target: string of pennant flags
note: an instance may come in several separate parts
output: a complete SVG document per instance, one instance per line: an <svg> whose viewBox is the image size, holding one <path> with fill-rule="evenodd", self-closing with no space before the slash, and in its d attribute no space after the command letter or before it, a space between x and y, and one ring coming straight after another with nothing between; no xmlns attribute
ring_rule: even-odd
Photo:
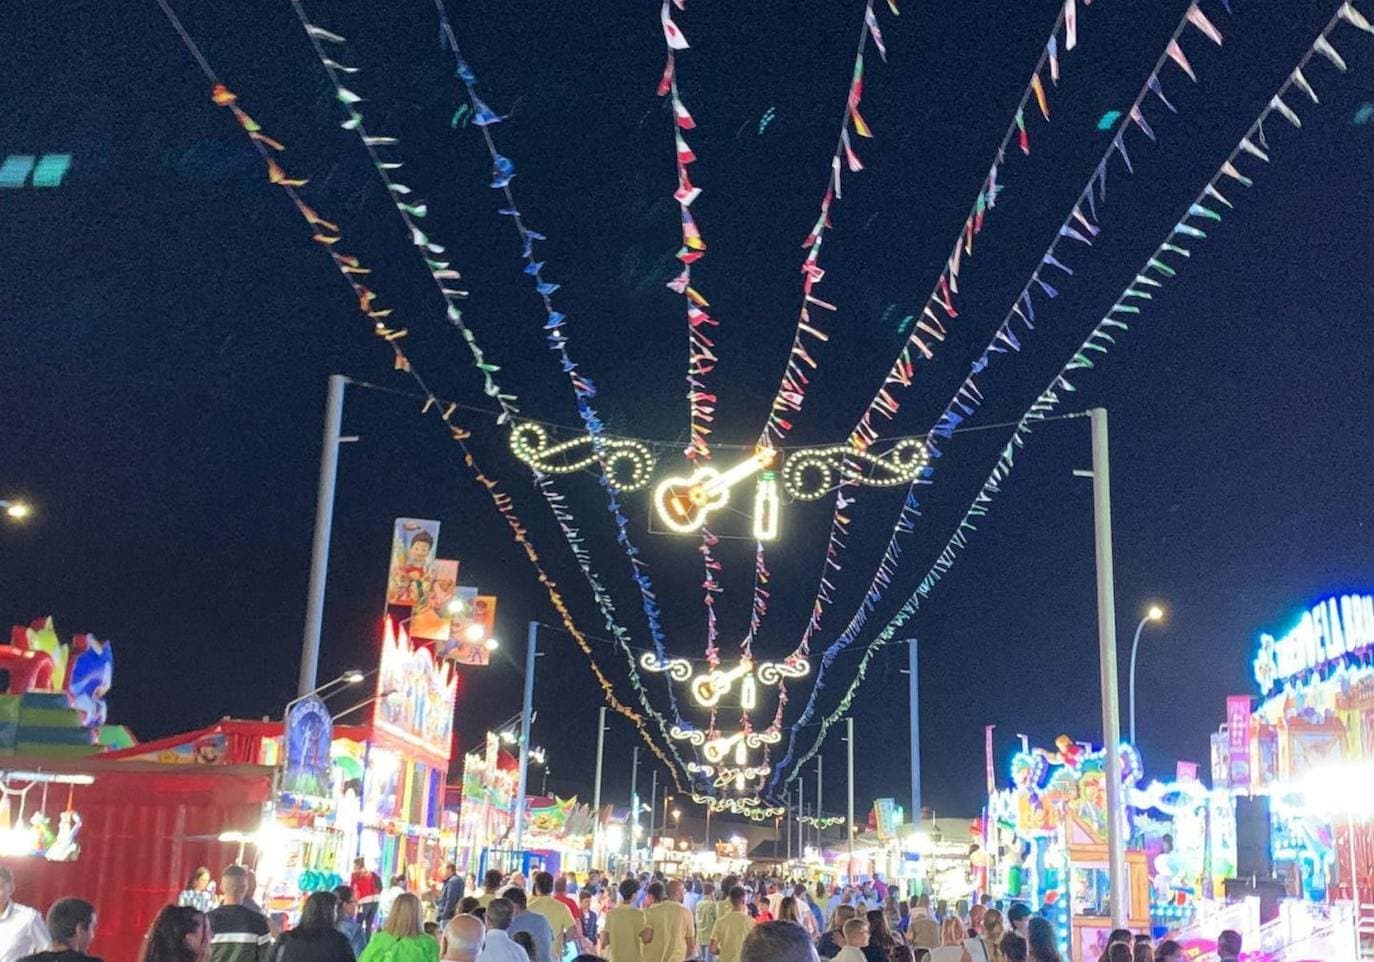
<svg viewBox="0 0 1374 962"><path fill-rule="evenodd" d="M947 327L958 315L959 274L964 256L973 257L975 238L979 236L1003 194L999 176L1007 162L1012 141L1017 141L1020 155L1029 156L1031 144L1024 112L1034 99L1046 124L1050 118L1048 95L1041 73L1048 75L1051 89L1057 88L1061 77L1060 37L1062 33L1066 52L1078 47L1076 5L1071 0L1060 8L1047 40L1022 91L988 169L936 281L920 310L912 312L916 322L878 389L849 435L849 442L863 452L879 439L872 420L875 414L892 421L901 406L896 393L913 385L917 356L929 362L948 334ZM842 557L848 540L851 517L847 512L855 501L857 484L842 481L838 489L825 552L810 615L795 652L805 658L835 589L831 578L843 569ZM920 503L912 491L903 506L903 518L915 518ZM878 575L884 580L890 578L890 569L896 562L885 559Z"/></svg>
<svg viewBox="0 0 1374 962"><path fill-rule="evenodd" d="M834 710L821 719L814 743L793 763L790 755L779 767L792 766L781 783L797 778L804 764L817 754L828 729L846 715L874 657L914 616L922 604L967 547L969 537L978 530L975 522L987 515L1014 468L1018 449L1023 449L1035 423L1054 418L1065 398L1075 392L1079 372L1095 368L1095 359L1106 355L1129 326L1123 316L1140 317L1153 298L1151 290L1165 287L1188 262L1193 247L1203 241L1234 205L1230 197L1254 184L1253 178L1242 171L1241 164L1270 163L1272 149L1265 125L1275 114L1296 129L1301 127L1301 118L1293 102L1321 102L1306 72L1317 57L1344 74L1349 66L1330 39L1341 22L1374 36L1374 24L1350 2L1343 2L1219 167L1084 340L1020 418L979 491L914 592L866 648L855 675Z"/></svg>
<svg viewBox="0 0 1374 962"><path fill-rule="evenodd" d="M1118 155L1128 174L1134 172L1124 139L1128 130L1136 127L1153 142L1156 136L1142 109L1148 99L1156 99L1172 113L1176 110L1165 95L1160 72L1172 65L1196 84L1197 77L1179 42L1184 32L1192 28L1219 46L1224 37L1195 1L1186 9L1128 110L1124 111L1104 151L1017 297L924 439L933 457L940 457L940 443L952 439L952 433L981 407L984 397L976 379L988 367L994 355L1020 352L1021 339L1036 328L1035 301L1055 299L1064 280L1073 276L1073 268L1060 260L1060 247L1070 241L1090 248L1100 231L1097 205L1105 203L1107 175L1112 158ZM916 486L931 482L928 476L913 481L889 536L889 540L862 599L847 625L827 650L798 724L810 722L827 670L835 655L855 642L895 576L902 554L902 541L913 532L921 511ZM803 650L809 651L808 639L830 600L828 580L823 582L812 610L812 618L803 637ZM854 500L842 491L837 496L837 515ZM799 726L794 726L785 763L789 762ZM828 551L827 561L839 569L835 553ZM864 435L864 442L877 435Z"/></svg>
<svg viewBox="0 0 1374 962"><path fill-rule="evenodd" d="M677 185L672 197L680 210L681 242L675 256L682 268L665 286L683 298L688 332L688 364L685 380L689 414L689 443L683 454L693 462L711 460L710 436L718 398L705 380L717 363L714 338L706 331L720 324L708 311L709 301L693 284L692 268L706 257L707 244L690 209L703 191L693 184L688 167L698 160L685 138L685 132L696 129L696 120L683 102L678 85L677 55L691 46L673 18L670 0L662 0L660 15L666 51L665 66L656 89L657 97L668 97ZM720 579L724 568L714 551L719 539L707 526L702 528L698 550L702 559L703 577L702 586L706 633L704 646L706 663L714 670L719 666L719 624L714 602L722 590ZM706 731L713 734L716 729L716 707L711 707ZM744 636L741 657L752 657L749 636ZM671 0L671 5L684 12L687 0ZM748 710L743 711L742 724L748 729Z"/></svg>
<svg viewBox="0 0 1374 962"><path fill-rule="evenodd" d="M511 183L517 171L513 160L499 152L491 130L504 119L481 100L475 71L461 53L457 36L442 0L435 0L439 19L439 45L454 56L456 77L463 82L476 125L493 163L490 188L501 191L507 204L499 213L509 219L521 240L522 273L530 278L543 307L546 345L556 356L572 387L579 418L599 457L596 476L607 498L607 509L617 527L617 542L627 558L655 650L661 660L667 658L661 612L647 564L630 535L628 518L600 457L608 442L604 424L592 403L598 391L592 379L580 371L568 348L567 315L555 308L552 298L561 285L544 277L545 262L536 259L535 243L546 240L545 235L528 226L516 202ZM679 726L682 722L675 693L670 683L667 688L671 715ZM559 524L572 525L572 515L564 503Z"/></svg>
<svg viewBox="0 0 1374 962"><path fill-rule="evenodd" d="M382 306L375 291L359 279L372 273L356 256L341 253L343 236L337 224L323 217L303 199L298 189L308 181L290 176L276 159L286 146L267 134L239 103L237 95L225 85L166 0L157 0L160 8L212 86L211 99L215 105L227 109L263 159L269 183L281 188L313 233L312 239L324 248L353 293L358 309L367 319L374 335L391 349L394 370L407 374L425 398L419 413L439 417L462 452L464 463L507 525L516 544L520 546L564 626L583 653L609 706L632 723L648 747L666 766L682 791L678 771L687 767L665 734L664 740L672 761L650 734L644 716L620 700L611 681L602 670L585 635L580 631L554 580L548 574L509 495L503 492L497 482L481 470L466 442L471 433L456 418L457 404L442 401L430 388L402 347L407 330L394 326L393 309ZM641 699L647 713L664 730L664 720L645 698Z"/></svg>

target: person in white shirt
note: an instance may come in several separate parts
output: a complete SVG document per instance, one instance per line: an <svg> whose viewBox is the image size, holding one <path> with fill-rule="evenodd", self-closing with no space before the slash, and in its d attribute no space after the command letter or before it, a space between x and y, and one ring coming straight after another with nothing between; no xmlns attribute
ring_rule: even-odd
<svg viewBox="0 0 1374 962"><path fill-rule="evenodd" d="M0 866L0 962L11 962L48 949L52 942L50 934L40 914L32 908L19 904L13 900L15 885L12 873L8 868Z"/></svg>
<svg viewBox="0 0 1374 962"><path fill-rule="evenodd" d="M844 925L843 932L845 944L834 958L834 962L866 962L866 956L863 950L869 943L869 927L866 919L860 916L848 920Z"/></svg>
<svg viewBox="0 0 1374 962"><path fill-rule="evenodd" d="M514 904L506 898L496 898L489 903L485 911L486 930L483 945L476 957L476 962L529 962L529 956L524 948L512 941L507 931L514 915Z"/></svg>

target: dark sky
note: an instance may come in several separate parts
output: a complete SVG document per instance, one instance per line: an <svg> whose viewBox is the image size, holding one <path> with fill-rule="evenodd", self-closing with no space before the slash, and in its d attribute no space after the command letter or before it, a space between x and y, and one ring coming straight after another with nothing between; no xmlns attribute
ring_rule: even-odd
<svg viewBox="0 0 1374 962"><path fill-rule="evenodd" d="M295 689L325 382L331 371L409 391L354 309L349 292L223 110L152 0L116 5L84 3L57 19L33 5L13 11L1 147L5 153L73 152L75 165L60 189L0 191L0 495L22 493L39 506L32 524L0 529L0 613L17 623L51 612L64 635L89 630L114 641L118 676L109 714L148 739L233 716L276 714ZM1159 598L1171 614L1142 646L1139 724L1147 769L1167 775L1178 757L1203 762L1226 695L1252 691L1248 662L1258 630L1281 630L1305 602L1373 584L1374 400L1368 364L1374 126L1352 122L1374 95L1372 39L1344 25L1335 36L1351 72L1311 68L1322 105L1301 104L1303 130L1270 125L1274 161L1245 192L1110 357L1082 376L1071 409L1111 409L1118 607L1123 667L1140 607ZM656 4L554 3L454 5L454 23L489 104L511 118L493 132L516 165L519 204L538 230L574 352L601 388L598 407L613 432L684 441L682 300L663 288L678 243L669 117L654 91L664 56ZM795 440L841 440L901 345L898 323L931 289L1054 18L1054 1L964 0L879 13L890 62L870 54L863 111L877 138L857 144L867 170L846 176L818 294L840 306ZM711 251L694 276L720 322L717 439L746 444L757 435L793 332L802 250L824 184L863 7L858 2L714 4L694 0L677 19L693 46L679 58L682 94L696 117L696 214ZM1090 485L1070 472L1089 463L1085 420L1039 428L988 519L909 629L921 639L925 800L943 813L973 814L982 792L982 727L995 722L1002 765L1018 733L1099 737ZM979 424L1014 420L1067 358L1282 81L1336 5L1202 2L1227 39L1219 50L1191 30L1183 43L1202 83L1165 72L1177 116L1146 106L1159 145L1128 134L1136 176L1113 173L1096 248L1082 253L1023 350L985 373ZM371 128L400 138L405 179L428 203L427 230L449 248L472 293L465 317L531 416L573 424L572 391L542 342L542 321L476 130L450 127L457 92L429 2L309 4L314 20L341 34ZM525 561L440 426L405 397L351 390L340 476L321 678L374 659L391 521L399 515L442 519L441 554L462 559L462 580L500 596L499 633L518 660L527 620L556 621ZM305 198L336 222L411 335L406 347L442 395L489 407L427 279L285 2L179 4L187 26L250 114L287 147L283 165L311 181ZM893 431L923 434L1009 306L1106 145L1096 119L1130 102L1185 6L1102 2L1080 9L1080 48L1066 55L1049 125L1030 117L1033 155L1008 159L1001 203L961 276L960 316L933 362L922 366ZM589 792L598 694L581 655L564 634L546 633L535 700L555 790ZM865 642L921 577L1006 442L1007 428L961 435L946 448L901 572ZM905 652L878 660L858 701L858 798L907 794ZM826 502L787 507L760 656L790 652L807 618L830 512ZM700 655L704 631L696 540L649 534L645 496L627 498L633 533L651 564L673 653ZM489 417L470 413L474 453L509 492L585 630L606 633L558 531ZM580 475L561 482L636 645L649 635L595 480ZM862 494L842 585L819 642L828 643L854 610L901 501L899 493ZM457 728L468 743L519 708L520 669L503 661L463 677ZM752 545L723 541L722 645L729 651L747 627ZM616 720L608 737L607 793L620 798L629 785L630 726ZM828 800L843 799L843 743L826 745ZM827 697L849 680L854 655L841 658ZM623 682L616 650L598 644L600 662Z"/></svg>

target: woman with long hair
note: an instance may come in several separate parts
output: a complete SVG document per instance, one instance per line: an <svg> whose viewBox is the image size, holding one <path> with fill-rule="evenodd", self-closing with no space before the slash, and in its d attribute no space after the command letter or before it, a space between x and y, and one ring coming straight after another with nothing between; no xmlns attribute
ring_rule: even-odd
<svg viewBox="0 0 1374 962"><path fill-rule="evenodd" d="M185 889L179 894L177 905L182 906L189 906L203 912L208 912L215 907L216 897L211 885L211 873L209 868L205 866L200 866L192 872Z"/></svg>
<svg viewBox="0 0 1374 962"><path fill-rule="evenodd" d="M1057 937L1053 926L1046 918L1035 916L1029 920L1027 932L1028 952L1028 962L1062 962L1062 958L1058 950Z"/></svg>
<svg viewBox="0 0 1374 962"><path fill-rule="evenodd" d="M277 938L270 956L271 962L353 962L353 951L347 937L337 929L339 901L332 891L318 891L309 895L305 901L297 925Z"/></svg>
<svg viewBox="0 0 1374 962"><path fill-rule="evenodd" d="M397 896L382 928L371 939L357 962L439 962L439 946L435 939L425 934L423 927L423 911L419 898L412 893L406 892Z"/></svg>
<svg viewBox="0 0 1374 962"><path fill-rule="evenodd" d="M794 896L789 895L783 897L779 905L778 920L789 922L799 925L803 924L799 911L797 901Z"/></svg>
<svg viewBox="0 0 1374 962"><path fill-rule="evenodd" d="M845 944L843 933L844 923L855 917L855 908L851 905L842 903L837 905L831 917L829 929L821 937L818 944L818 954L822 960L834 958Z"/></svg>
<svg viewBox="0 0 1374 962"><path fill-rule="evenodd" d="M885 962L893 946L897 944L897 940L893 935L888 925L884 911L879 908L869 910L866 915L869 926L869 939L868 946L864 951L865 956L872 962Z"/></svg>
<svg viewBox="0 0 1374 962"><path fill-rule="evenodd" d="M1107 953L1107 962L1133 962L1133 948L1130 943L1122 942L1116 942L1109 945Z"/></svg>
<svg viewBox="0 0 1374 962"><path fill-rule="evenodd" d="M961 962L964 956L965 950L963 944L966 937L966 930L962 921L958 915L952 913L946 916L941 928L941 945L930 952L930 962Z"/></svg>
<svg viewBox="0 0 1374 962"><path fill-rule="evenodd" d="M981 933L964 940L965 955L962 962L1004 962L1004 957L1000 946L1005 933L1005 928L1002 913L995 909L988 909L981 915Z"/></svg>
<svg viewBox="0 0 1374 962"><path fill-rule="evenodd" d="M167 905L159 912L146 936L139 958L139 962L208 962L210 951L210 930L205 914L194 907Z"/></svg>

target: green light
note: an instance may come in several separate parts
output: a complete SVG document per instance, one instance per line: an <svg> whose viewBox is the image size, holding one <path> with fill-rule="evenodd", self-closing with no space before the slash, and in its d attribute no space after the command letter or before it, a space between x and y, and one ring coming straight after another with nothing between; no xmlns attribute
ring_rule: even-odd
<svg viewBox="0 0 1374 962"><path fill-rule="evenodd" d="M60 186L64 176L70 167L73 155L67 154L46 154L41 157L33 171L32 185L37 188Z"/></svg>
<svg viewBox="0 0 1374 962"><path fill-rule="evenodd" d="M19 188L23 187L30 171L35 167L35 157L31 155L8 155L0 166L0 188Z"/></svg>

